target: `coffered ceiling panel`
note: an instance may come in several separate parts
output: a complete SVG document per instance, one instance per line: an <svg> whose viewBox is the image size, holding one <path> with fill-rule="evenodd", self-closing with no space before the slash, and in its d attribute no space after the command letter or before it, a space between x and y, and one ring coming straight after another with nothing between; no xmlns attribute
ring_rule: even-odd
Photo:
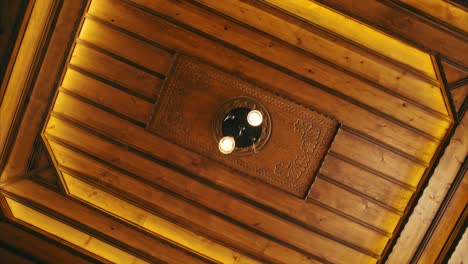
<svg viewBox="0 0 468 264"><path fill-rule="evenodd" d="M384 258L420 192L454 124L454 115L438 61L429 53L314 1L297 1L113 0L92 0L82 7L81 23L77 23L67 60L58 76L31 166L35 176L4 187L2 202L12 220L43 232L67 245L104 262L139 263L153 262L192 263L379 263ZM266 109L265 121L271 130L264 146L243 156L219 154L216 126L224 121L216 113L231 99L246 96ZM455 69L453 80L463 78Z"/></svg>

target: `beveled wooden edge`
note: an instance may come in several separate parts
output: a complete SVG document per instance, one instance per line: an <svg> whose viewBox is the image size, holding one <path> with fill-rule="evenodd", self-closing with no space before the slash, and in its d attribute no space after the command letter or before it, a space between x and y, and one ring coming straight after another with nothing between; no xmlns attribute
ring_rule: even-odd
<svg viewBox="0 0 468 264"><path fill-rule="evenodd" d="M468 204L467 204L458 220L449 237L439 255L437 258L436 263L447 263L456 249L468 227Z"/></svg>
<svg viewBox="0 0 468 264"><path fill-rule="evenodd" d="M85 175L60 165L58 170L62 171L94 188L110 194L132 205L164 219L173 224L186 229L200 236L213 241L223 246L248 257L261 262L265 262L265 259L259 259L259 257L240 249L227 244L222 241L192 229L187 225L162 213L161 211L143 204L139 204L119 190L112 189L104 185L100 185L94 181L91 180ZM151 231L142 229L141 232L153 238L163 240L169 243L173 243L162 238L156 235ZM74 196L69 193L66 194L73 200L87 205L87 203ZM211 260L210 258L188 248L187 251L191 252L192 254L207 258L207 260ZM118 219L137 229L139 228L134 224L121 219L116 216L111 215L113 218ZM168 190L158 187L158 189L170 195ZM99 211L97 207L88 204L88 206L94 208ZM134 175L128 175L133 178L140 181L141 180L132 176Z"/></svg>
<svg viewBox="0 0 468 264"><path fill-rule="evenodd" d="M34 85L34 83L44 58L53 28L53 22L58 14L63 0L52 0L53 2L52 7L48 10L41 10L47 18L44 26L45 30L41 34L31 64L17 64L16 59L24 37L24 35L29 24L29 20L36 2L36 0L29 2L27 13L28 11L27 17L24 18L21 28L21 34L16 41L14 53L8 63L8 69L2 81L0 102L3 103L4 96L8 87L11 73L14 68L22 69L22 71L27 73L25 80L25 85L17 92L21 94L19 102L14 109L10 110L14 113L14 116L7 128L3 127L2 130L6 131L6 137L5 144L0 147L0 181L1 179L1 173L6 165L20 125L20 122L27 108L27 102L26 98L28 94L30 95Z"/></svg>
<svg viewBox="0 0 468 264"><path fill-rule="evenodd" d="M346 43L347 43L358 48L357 52L363 54L366 52L371 55L375 57L379 58L391 64L404 69L412 73L418 78L436 85L440 85L439 84L438 80L434 79L409 65L402 62L399 62L356 42L339 35L328 29L318 26L307 20L284 9L262 0L249 0L254 1L259 4L285 14L296 20L309 27L330 35L339 39ZM334 12L338 12L348 18L361 23L359 20L342 12L338 9L332 8L325 4L318 2L328 8L333 9ZM431 112L436 111L426 107L415 102L410 101L406 98L400 95L399 94L398 98L415 104ZM390 37L395 38L395 36L379 29L380 32ZM365 22L365 24L377 30L378 28ZM424 52L430 54L427 50L419 49ZM408 45L414 46L409 43L405 41ZM433 113L439 114L437 111ZM404 40L398 39L402 41Z"/></svg>
<svg viewBox="0 0 468 264"><path fill-rule="evenodd" d="M427 187L432 176L440 160L443 156L447 147L450 145L450 141L454 134L459 123L454 111L455 108L450 94L448 90L448 86L441 62L441 55L431 56L436 73L441 81L441 90L450 115L451 115L452 122L443 140L437 149L435 154L421 179L414 193L410 199L401 219L396 227L392 236L382 254L382 258L378 263L385 263L390 255L407 222L408 222L416 207L420 198L421 198L425 188Z"/></svg>
<svg viewBox="0 0 468 264"><path fill-rule="evenodd" d="M33 102L26 105L22 100L18 107L24 107L24 115L16 117L15 121L17 124L17 132L15 136L9 135L9 141L11 145L6 154L10 156L0 171L2 175L11 168L12 173L6 173L10 177L20 177L25 174L28 168L37 137L45 118L46 110L50 104L50 91L53 91L62 78L64 70L62 66L69 58L69 54L72 47L73 41L82 23L84 11L89 7L90 0L71 1L55 0L56 8L51 8L55 11L49 14L50 25L43 33L43 39L47 39L36 52L41 60L33 65L39 65L29 70L36 72L36 76L23 89L30 89L31 99L25 102ZM63 53L55 54L50 54L59 50L63 50ZM24 120L23 117L28 115L28 120ZM55 78L51 78L50 74L54 74ZM46 83L38 84L39 80ZM69 11L71 10L75 11L73 15ZM57 63L50 63L55 60Z"/></svg>
<svg viewBox="0 0 468 264"><path fill-rule="evenodd" d="M395 0L377 0L389 6L394 6L404 11L413 15L423 22L428 24L445 32L452 35L465 41L467 40L466 33L459 29L453 26L446 22L426 13L412 6L401 1ZM455 1L450 1L453 2Z"/></svg>
<svg viewBox="0 0 468 264"><path fill-rule="evenodd" d="M150 255L149 253L129 245L123 241L119 240L96 229L92 228L92 225L88 225L63 215L59 212L57 212L28 198L23 197L19 194L4 189L0 191L0 201L6 204L5 197L9 198L43 214L100 240L110 245L150 263L166 263ZM78 199L68 196L62 196L66 199L86 209L100 214L104 217L110 219L118 224L143 235L182 252L195 258L207 263L215 263L208 259L187 250L161 238L151 235L146 232L139 229L123 220L109 214L105 213L98 209ZM81 247L46 232L41 229L14 217L8 207L3 207L8 209L8 219L16 223L41 234L81 253L106 264L111 262ZM29 179L23 179L17 182L20 184L25 181L30 181L35 185L48 189L48 188ZM24 189L21 191L28 191Z"/></svg>
<svg viewBox="0 0 468 264"><path fill-rule="evenodd" d="M20 45L24 36L25 31L34 5L36 0L23 1L23 3L27 7L22 7L24 12L21 17L19 17L13 30L12 35L13 38L9 41L15 41L7 47L6 54L3 54L5 61L2 61L2 55L0 55L0 63L5 63L5 65L0 66L0 105L1 105L9 78L17 57Z"/></svg>
<svg viewBox="0 0 468 264"><path fill-rule="evenodd" d="M330 94L359 107L377 116L404 128L425 138L428 140L438 143L442 141L427 133L405 123L391 116L362 103L313 80L283 67L275 64L265 59L259 57L245 50L236 47L231 44L200 31L186 24L173 19L165 15L128 0L120 0L139 9L158 17L183 29L194 33L208 39L212 40L241 54L242 55L255 60L287 74L301 81L330 93ZM113 25L90 14L87 14L86 17L109 26L117 30L122 30L120 27ZM444 116L444 119L452 121L454 117L450 116ZM225 18L236 24L237 22L233 21L228 18ZM432 113L432 114L440 117L442 116ZM259 30L253 29L256 33ZM358 132L363 134L365 132ZM384 145L386 143L380 143Z"/></svg>
<svg viewBox="0 0 468 264"><path fill-rule="evenodd" d="M431 239L439 239L437 238L433 238L433 234L444 216L447 209L451 204L455 193L458 189L464 177L468 176L466 173L468 169L468 156L466 156L464 161L446 195L430 225L422 240L412 258L410 263L418 263L421 257L426 251L430 251L431 249L426 247ZM460 230L451 230L456 232L460 232Z"/></svg>
<svg viewBox="0 0 468 264"><path fill-rule="evenodd" d="M110 263L110 262L82 248L72 244L64 239L59 238L44 231L43 230L23 221L15 218L11 212L6 202L6 197L24 205L45 215L61 222L67 225L72 226L78 229L83 232L87 233L87 232L73 224L71 224L63 217L56 213L51 211L46 208L40 206L33 202L18 196L5 190L0 190L0 198L5 205L8 210L8 219L12 222L24 227L27 229L40 234L61 244L85 255L102 263ZM96 234L88 233L88 234L92 236L96 236Z"/></svg>
<svg viewBox="0 0 468 264"><path fill-rule="evenodd" d="M276 216L287 222L297 225L310 231L336 241L346 246L356 250L371 257L378 259L379 257L365 249L345 241L333 235L327 233L309 225L304 223L277 210L231 191L208 180L167 162L156 158L137 149L133 148L93 130L85 125L75 121L56 113L52 113L53 116L80 128L102 139L110 142L122 148L152 161L184 175L203 184L222 192L250 205L256 207L268 213ZM330 263L323 259L297 247L250 226L242 223L231 217L218 212L204 206L194 201L189 201L192 205L208 210L212 213L247 230L255 233L307 256L325 263ZM146 180L145 180L129 171L125 170L80 150L59 139L45 133L43 137L54 142L79 153L106 166L116 170L142 182L170 194L174 195L173 192ZM354 222L379 233L390 236L386 232L342 213L338 214L349 219ZM325 205L318 203L317 204L325 209L336 213L336 211L331 209Z"/></svg>
<svg viewBox="0 0 468 264"><path fill-rule="evenodd" d="M93 263L97 264L101 262L96 259L62 243L47 236L43 234L18 223L9 219L5 219L2 221L0 221L0 224L8 225L12 228L16 229L20 232L24 232L25 236L29 236L42 241L48 244L52 247L58 248L58 249L71 256L76 257L83 260L83 262L88 263ZM20 248L16 249L22 253L28 251L23 249ZM40 263L40 257L33 256L38 259L37 263ZM4 245L9 244L8 242L4 243L0 241L0 244ZM0 199L4 199L2 195L0 195ZM10 245L10 247L17 248L13 245ZM44 252L44 254L48 254L50 252ZM31 255L30 253L27 254Z"/></svg>

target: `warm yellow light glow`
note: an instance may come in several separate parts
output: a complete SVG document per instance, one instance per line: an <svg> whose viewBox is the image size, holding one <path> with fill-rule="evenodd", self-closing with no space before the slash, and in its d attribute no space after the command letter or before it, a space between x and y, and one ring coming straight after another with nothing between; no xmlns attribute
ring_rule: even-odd
<svg viewBox="0 0 468 264"><path fill-rule="evenodd" d="M196 234L165 219L155 215L134 205L83 182L62 171L64 181L68 188L69 195L73 196L97 207L124 220L177 244L210 259L224 263L259 263L254 260L247 257L235 251L206 238Z"/></svg>
<svg viewBox="0 0 468 264"><path fill-rule="evenodd" d="M218 147L221 153L225 154L229 154L232 153L235 148L235 141L233 137L227 136L222 138L221 138L219 142Z"/></svg>
<svg viewBox="0 0 468 264"><path fill-rule="evenodd" d="M336 12L315 2L308 0L265 0L266 2L279 7L319 26L338 34L359 44L367 47L390 58L402 63L410 66L422 72L433 79L437 79L430 55L407 44L397 39L391 37L379 31Z"/></svg>
<svg viewBox="0 0 468 264"><path fill-rule="evenodd" d="M54 236L64 240L91 253L115 263L149 263L144 261L97 238L91 236L77 229L37 211L18 202L7 197L6 198L7 203L12 213L15 218L38 228Z"/></svg>
<svg viewBox="0 0 468 264"><path fill-rule="evenodd" d="M257 110L253 110L249 112L247 116L247 120L250 125L255 127L261 125L263 121L263 117L261 112Z"/></svg>

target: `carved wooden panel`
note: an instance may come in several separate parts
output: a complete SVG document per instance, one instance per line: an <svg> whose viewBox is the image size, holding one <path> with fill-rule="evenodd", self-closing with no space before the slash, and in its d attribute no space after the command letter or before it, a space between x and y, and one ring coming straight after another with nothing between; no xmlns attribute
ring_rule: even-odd
<svg viewBox="0 0 468 264"><path fill-rule="evenodd" d="M316 175L338 128L338 122L324 115L269 92L253 84L193 58L183 55L179 55L163 87L151 121L149 125L149 130L175 143L216 160L241 173L256 178L301 198L306 198ZM224 102L232 98L246 96L256 99L265 106L271 115L272 129L270 138L266 145L256 154L244 156L222 154L218 151L217 142L213 135L212 126L216 112Z"/></svg>

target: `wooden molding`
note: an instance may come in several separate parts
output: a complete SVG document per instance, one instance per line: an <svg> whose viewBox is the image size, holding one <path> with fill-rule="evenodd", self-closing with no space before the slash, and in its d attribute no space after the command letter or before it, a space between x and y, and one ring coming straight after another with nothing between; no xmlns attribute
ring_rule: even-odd
<svg viewBox="0 0 468 264"><path fill-rule="evenodd" d="M2 118L6 118L1 122L9 122L1 131L9 134L1 134L2 159L0 164L2 181L12 178L20 177L26 173L28 167L36 137L44 120L44 115L49 105L52 92L61 77L63 66L67 60L74 36L81 22L82 16L88 4L86 0L81 1L56 1L52 2L44 1L51 4L44 6L45 10L38 9L33 12L31 19L37 19L36 16L45 17L44 27L39 39L34 47L24 47L29 53L33 49L33 56L28 60L21 59L21 49L16 62L19 68L13 70L11 78L21 78L21 81L9 80L16 85L6 90L5 96L9 98L8 102L13 105L2 104ZM20 75L21 71L29 72L29 75ZM36 1L36 5L44 2ZM25 39L29 31L26 30Z"/></svg>

